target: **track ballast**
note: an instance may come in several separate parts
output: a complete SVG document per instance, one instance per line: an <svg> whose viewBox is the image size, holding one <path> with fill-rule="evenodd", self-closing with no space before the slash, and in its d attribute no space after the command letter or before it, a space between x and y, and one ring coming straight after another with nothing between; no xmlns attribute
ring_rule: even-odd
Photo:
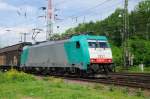
<svg viewBox="0 0 150 99"><path fill-rule="evenodd" d="M74 80L87 82L98 83L108 84L115 85L124 86L138 88L146 89L150 90L150 73L111 73L109 74L105 77L95 78L91 77L93 78L84 78L76 76L61 76L61 78L67 79L70 80ZM56 76L55 74L56 77L60 77L59 75Z"/></svg>

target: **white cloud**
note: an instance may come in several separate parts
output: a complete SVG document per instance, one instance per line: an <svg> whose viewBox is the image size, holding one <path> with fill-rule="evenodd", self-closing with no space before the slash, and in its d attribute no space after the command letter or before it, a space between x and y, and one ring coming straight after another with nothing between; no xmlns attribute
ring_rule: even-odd
<svg viewBox="0 0 150 99"><path fill-rule="evenodd" d="M21 33L28 33L26 41L27 40L29 42L33 42L32 37L32 33L33 33L32 29L36 27L35 26L34 24L29 24L31 25L22 25L14 27L0 27L0 43L1 47L12 45L18 43L19 43L19 42L21 39ZM41 32L41 33L37 35L36 40L38 41L42 41L46 40L46 35L45 30L47 29L43 28L43 32ZM23 41L23 37L22 35L22 39ZM7 31L8 30L10 31Z"/></svg>
<svg viewBox="0 0 150 99"><path fill-rule="evenodd" d="M33 13L37 11L37 8L29 5L24 5L16 6L6 3L8 2L0 1L0 11L18 11L22 10L28 12Z"/></svg>
<svg viewBox="0 0 150 99"><path fill-rule="evenodd" d="M5 2L0 1L0 10L9 11L9 10L13 11L18 9L18 8L9 4Z"/></svg>
<svg viewBox="0 0 150 99"><path fill-rule="evenodd" d="M16 33L29 32L32 30L33 26L34 25L29 25L25 26L21 25L23 26L19 25L21 26L9 27L0 27L0 35L2 35L8 32L10 33L14 33L15 32Z"/></svg>
<svg viewBox="0 0 150 99"><path fill-rule="evenodd" d="M24 5L17 7L25 10L24 11L33 13L37 11L37 8L29 5Z"/></svg>

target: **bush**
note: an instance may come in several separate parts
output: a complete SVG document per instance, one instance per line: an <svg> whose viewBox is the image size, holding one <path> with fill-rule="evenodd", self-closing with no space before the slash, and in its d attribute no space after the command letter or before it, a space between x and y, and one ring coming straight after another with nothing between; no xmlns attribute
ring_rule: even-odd
<svg viewBox="0 0 150 99"><path fill-rule="evenodd" d="M112 48L113 60L116 65L117 66L121 66L122 64L122 49L121 48L116 46L112 46Z"/></svg>
<svg viewBox="0 0 150 99"><path fill-rule="evenodd" d="M48 77L43 77L44 82L45 81L48 81L56 83L64 83L64 80L60 78L56 78L52 76Z"/></svg>
<svg viewBox="0 0 150 99"><path fill-rule="evenodd" d="M130 93L129 92L129 88L127 87L123 89L123 93L126 94Z"/></svg>
<svg viewBox="0 0 150 99"><path fill-rule="evenodd" d="M93 88L99 90L103 90L104 88L105 87L99 84L94 84Z"/></svg>
<svg viewBox="0 0 150 99"><path fill-rule="evenodd" d="M144 97L144 94L141 88L139 88L136 92L136 96L140 97Z"/></svg>
<svg viewBox="0 0 150 99"><path fill-rule="evenodd" d="M113 86L112 84L109 88L109 91L112 92L115 90L114 84Z"/></svg>
<svg viewBox="0 0 150 99"><path fill-rule="evenodd" d="M15 82L20 81L18 82L22 81L20 82L29 81L35 80L35 79L32 75L24 73L25 72L19 72L15 70L12 69L4 74L5 78L6 79L11 82Z"/></svg>
<svg viewBox="0 0 150 99"><path fill-rule="evenodd" d="M3 83L4 83L8 80L6 80L3 73L1 71L0 73L0 84Z"/></svg>

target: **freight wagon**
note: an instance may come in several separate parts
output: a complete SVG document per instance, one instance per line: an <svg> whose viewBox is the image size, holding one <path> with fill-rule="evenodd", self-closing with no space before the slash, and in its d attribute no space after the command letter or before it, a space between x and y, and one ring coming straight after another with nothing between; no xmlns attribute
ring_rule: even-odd
<svg viewBox="0 0 150 99"><path fill-rule="evenodd" d="M27 42L23 42L25 43L21 43L14 45L3 48L0 49L0 67L3 68L11 68L12 66L15 67L19 67L20 65L20 60L23 49L24 46L31 45L31 43Z"/></svg>

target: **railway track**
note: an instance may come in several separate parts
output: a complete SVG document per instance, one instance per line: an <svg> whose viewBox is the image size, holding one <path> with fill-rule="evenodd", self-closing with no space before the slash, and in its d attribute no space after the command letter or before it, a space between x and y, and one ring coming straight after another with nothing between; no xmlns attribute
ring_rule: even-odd
<svg viewBox="0 0 150 99"><path fill-rule="evenodd" d="M150 90L150 74L138 73L111 73L106 76L108 77L98 78L82 78L75 76L66 76L60 77L68 80L74 80L86 82L98 83L109 84L123 86L125 86L137 88L141 88Z"/></svg>
<svg viewBox="0 0 150 99"><path fill-rule="evenodd" d="M126 86L130 87L141 88L150 90L150 73L125 73L117 72L115 73L110 73L102 77L97 78L91 77L85 78L74 75L61 75L57 74L51 75L52 74L48 75L50 74L46 75L48 74L45 75L45 74L30 73L33 74L36 76L44 77L46 76L50 76L50 75L58 78L61 78L69 80L83 81L86 82L98 83L109 84L113 85ZM27 73L29 73L28 71Z"/></svg>

